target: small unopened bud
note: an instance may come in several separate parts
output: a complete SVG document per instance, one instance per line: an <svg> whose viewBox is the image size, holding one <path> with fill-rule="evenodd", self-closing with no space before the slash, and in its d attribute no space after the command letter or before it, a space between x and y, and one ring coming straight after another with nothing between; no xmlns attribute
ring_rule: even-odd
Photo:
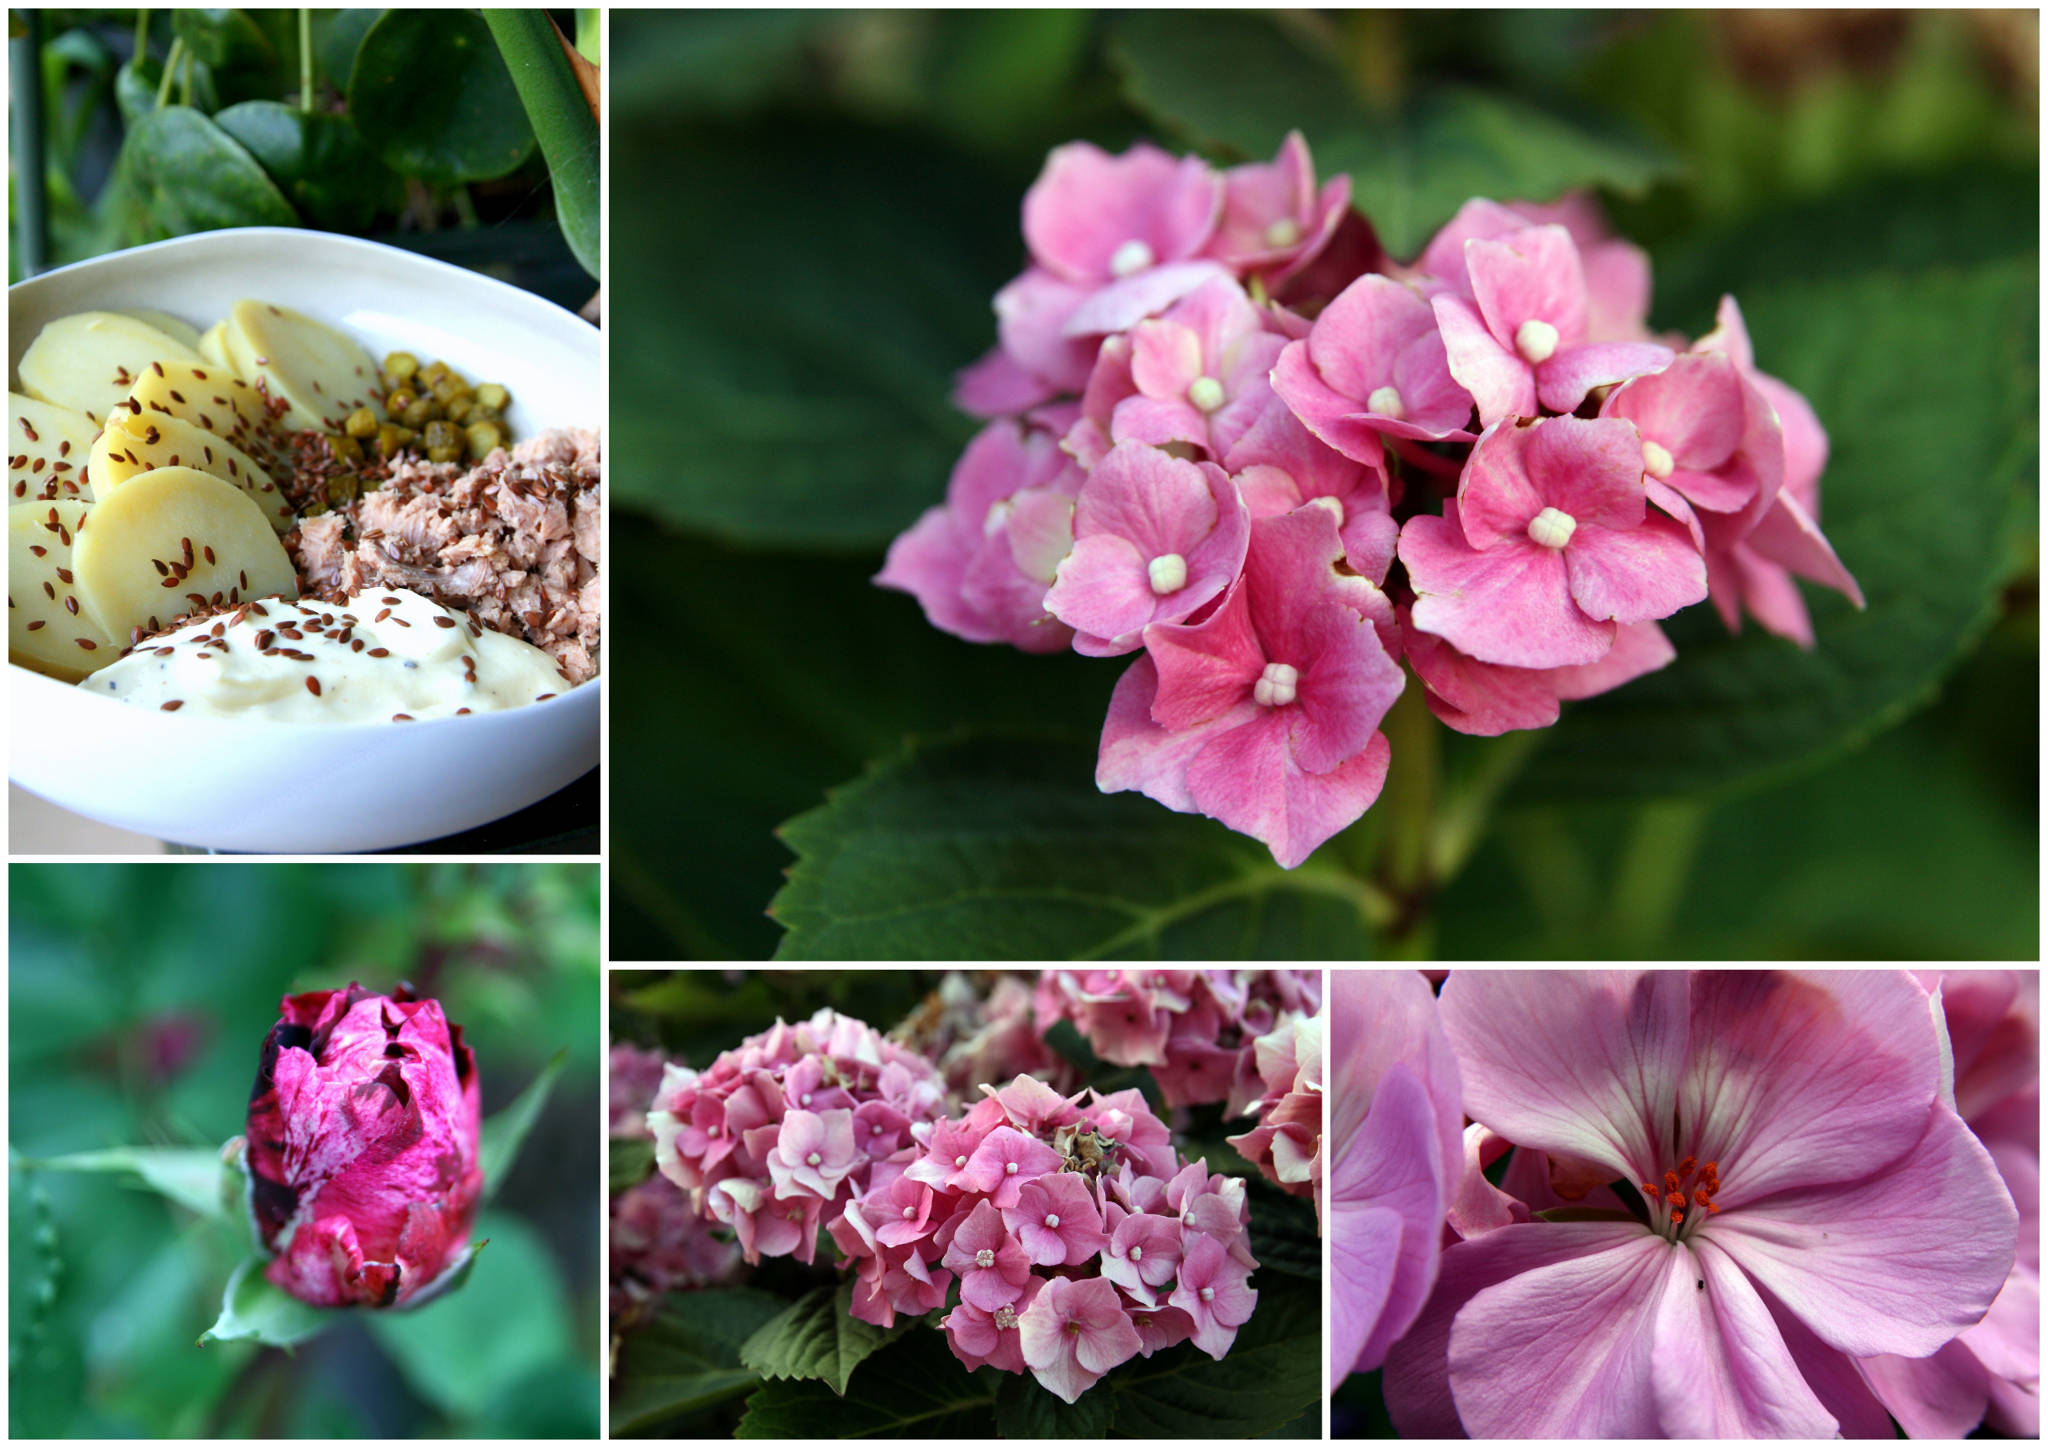
<svg viewBox="0 0 2048 1448"><path fill-rule="evenodd" d="M1254 699L1257 704L1268 707L1278 707L1291 704L1296 698L1299 675L1296 667L1283 663L1268 663L1254 687Z"/></svg>
<svg viewBox="0 0 2048 1448"><path fill-rule="evenodd" d="M1188 574L1186 559L1176 552L1152 558L1147 567L1149 584L1154 594L1163 596L1178 591L1186 585Z"/></svg>
<svg viewBox="0 0 2048 1448"><path fill-rule="evenodd" d="M1018 1170L1018 1163L1014 1161L1007 1161L1004 1166L1004 1171L1006 1175L1014 1176Z"/></svg>
<svg viewBox="0 0 2048 1448"><path fill-rule="evenodd" d="M1060 1224L1060 1219L1057 1214L1051 1213L1047 1213L1044 1219L1044 1225L1050 1229L1057 1229Z"/></svg>
<svg viewBox="0 0 2048 1448"><path fill-rule="evenodd" d="M1644 469L1650 476L1660 479L1667 478L1674 469L1675 461L1671 453L1659 443L1646 439L1643 444Z"/></svg>
<svg viewBox="0 0 2048 1448"><path fill-rule="evenodd" d="M1133 1262L1138 1262L1142 1260L1143 1256L1143 1250L1141 1245L1134 1245L1129 1250L1127 1255L1129 1260Z"/></svg>
<svg viewBox="0 0 2048 1448"><path fill-rule="evenodd" d="M807 1164L814 1167L818 1166L822 1163L822 1158L820 1153L814 1151L808 1154L806 1158Z"/></svg>
<svg viewBox="0 0 2048 1448"><path fill-rule="evenodd" d="M984 1269L992 1268L995 1263L995 1252L987 1247L976 1251L975 1260L977 1267Z"/></svg>
<svg viewBox="0 0 2048 1448"><path fill-rule="evenodd" d="M1515 335L1516 349L1523 359L1532 365L1540 364L1556 353L1560 338L1557 328L1550 323L1537 319L1530 319L1521 324Z"/></svg>
<svg viewBox="0 0 2048 1448"><path fill-rule="evenodd" d="M1531 540L1546 548L1561 549L1569 543L1576 530L1576 521L1572 516L1553 507L1546 507L1529 523L1527 532Z"/></svg>
<svg viewBox="0 0 2048 1448"><path fill-rule="evenodd" d="M1126 241L1117 247L1110 260L1110 269L1113 276L1123 278L1154 265L1155 256L1149 244L1142 240L1134 238Z"/></svg>
<svg viewBox="0 0 2048 1448"><path fill-rule="evenodd" d="M1405 407L1399 391L1390 384L1373 389L1367 400L1367 410L1374 414L1398 420L1405 416Z"/></svg>
<svg viewBox="0 0 2048 1448"><path fill-rule="evenodd" d="M1292 217L1283 217L1271 223L1264 232L1264 239L1268 247L1277 248L1291 247L1301 240L1301 227Z"/></svg>
<svg viewBox="0 0 2048 1448"><path fill-rule="evenodd" d="M1204 1286L1198 1290L1198 1295L1201 1301L1206 1302L1214 1301L1214 1289L1208 1286Z"/></svg>
<svg viewBox="0 0 2048 1448"><path fill-rule="evenodd" d="M1212 413L1224 405L1227 399L1223 385L1214 377L1203 375L1198 377L1190 384L1187 395L1191 404L1205 414Z"/></svg>

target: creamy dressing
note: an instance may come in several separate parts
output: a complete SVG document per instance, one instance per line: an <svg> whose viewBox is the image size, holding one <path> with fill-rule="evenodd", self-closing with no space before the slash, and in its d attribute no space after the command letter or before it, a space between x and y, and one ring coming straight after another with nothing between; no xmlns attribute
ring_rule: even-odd
<svg viewBox="0 0 2048 1448"><path fill-rule="evenodd" d="M569 690L552 656L525 641L495 632L406 588L377 588L352 597L344 604L265 599L158 636L78 685L125 703L191 715L301 722L358 723L413 720L517 708Z"/></svg>

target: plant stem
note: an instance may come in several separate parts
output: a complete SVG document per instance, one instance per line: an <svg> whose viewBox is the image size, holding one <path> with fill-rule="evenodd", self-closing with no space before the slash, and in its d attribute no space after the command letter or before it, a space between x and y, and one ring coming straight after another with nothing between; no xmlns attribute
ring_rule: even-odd
<svg viewBox="0 0 2048 1448"><path fill-rule="evenodd" d="M473 229L479 225L479 219L472 198L466 185L456 185L450 193L451 204L457 215L459 224L463 227Z"/></svg>
<svg viewBox="0 0 2048 1448"><path fill-rule="evenodd" d="M1438 882L1432 877L1429 847L1439 785L1440 727L1429 711L1422 682L1411 673L1403 692L1385 718L1385 728L1393 756L1379 804L1385 833L1377 872L1384 888L1400 903L1400 912L1384 936L1390 954L1398 958L1425 958L1434 942L1427 906Z"/></svg>
<svg viewBox="0 0 2048 1448"><path fill-rule="evenodd" d="M168 101L174 76L185 55L185 48L182 39L174 38L170 51L165 60L159 87L155 100L154 109L160 111Z"/></svg>
<svg viewBox="0 0 2048 1448"><path fill-rule="evenodd" d="M193 54L188 50L184 57L179 70L179 82L180 104L190 107L192 100L192 79L194 60Z"/></svg>
<svg viewBox="0 0 2048 1448"><path fill-rule="evenodd" d="M599 277L601 256L599 164L601 147L598 122L571 66L565 44L545 10L485 9L482 13L507 64L549 168L557 218L566 241L577 260L592 277Z"/></svg>
<svg viewBox="0 0 2048 1448"><path fill-rule="evenodd" d="M1643 805L1637 812L1616 871L1609 908L1609 920L1614 942L1623 955L1645 955L1665 938L1691 871L1708 813L1707 806L1693 801L1662 801Z"/></svg>
<svg viewBox="0 0 2048 1448"><path fill-rule="evenodd" d="M310 115L314 108L314 70L311 40L311 10L304 8L297 10L297 33L301 87L300 94L300 110Z"/></svg>
<svg viewBox="0 0 2048 1448"><path fill-rule="evenodd" d="M147 8L138 8L136 14L135 35L131 61L137 62L146 57L149 37L151 11Z"/></svg>

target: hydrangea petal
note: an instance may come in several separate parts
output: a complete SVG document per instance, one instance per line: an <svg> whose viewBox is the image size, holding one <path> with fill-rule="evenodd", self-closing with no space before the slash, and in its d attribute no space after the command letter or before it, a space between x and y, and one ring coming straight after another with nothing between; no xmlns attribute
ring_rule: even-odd
<svg viewBox="0 0 2048 1448"><path fill-rule="evenodd" d="M1467 654L1487 662L1532 668L1594 663L1609 651L1615 636L1615 624L1591 618L1571 599L1564 558L1532 542L1507 542L1483 552L1472 548L1447 519L1425 514L1408 519L1400 534L1399 553L1418 596L1411 613L1416 627L1444 638Z"/></svg>
<svg viewBox="0 0 2048 1448"><path fill-rule="evenodd" d="M1638 526L1625 531L1581 525L1563 554L1572 599L1589 617L1629 624L1663 618L1708 597L1705 562L1681 523L1651 514Z"/></svg>

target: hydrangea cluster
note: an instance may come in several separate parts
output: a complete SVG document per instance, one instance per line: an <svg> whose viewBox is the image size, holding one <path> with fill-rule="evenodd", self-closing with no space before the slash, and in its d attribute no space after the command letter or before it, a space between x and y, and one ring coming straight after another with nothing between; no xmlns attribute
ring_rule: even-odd
<svg viewBox="0 0 2048 1448"><path fill-rule="evenodd" d="M1059 1020L1071 1020L1098 1057L1113 1064L1148 1067L1168 1107L1227 1101L1226 1115L1245 1115L1267 1093L1254 1042L1296 1016L1315 1014L1321 1003L1321 972L1312 970L1190 969L1103 969L1043 971L1035 993L1036 1024L1041 1035Z"/></svg>
<svg viewBox="0 0 2048 1448"><path fill-rule="evenodd" d="M1034 1022L1033 988L1013 973L949 971L925 1003L890 1034L931 1061L945 1081L950 1104L974 1100L982 1083L1008 1080L1020 1074L1033 1076L1060 1090L1070 1092L1082 1084L1076 1069L1045 1044Z"/></svg>
<svg viewBox="0 0 2048 1448"><path fill-rule="evenodd" d="M1221 170L1141 144L1116 157L1084 142L1056 148L1022 206L1030 265L995 297L999 346L962 375L955 400L987 423L955 466L945 500L894 542L877 583L914 594L935 626L972 641L1135 658L1115 688L1101 741L1098 787L1134 791L1258 838L1290 869L1377 799L1391 759L1380 723L1412 670L1445 725L1482 736L1554 724L1562 701L1599 694L1670 662L1675 651L1656 621L1709 598L1731 630L1743 615L1809 648L1814 634L1794 576L1862 598L1817 524L1827 435L1799 393L1757 369L1739 308L1724 298L1713 330L1696 339L1649 333L1649 263L1578 196L1547 206L1471 200L1410 264L1386 256L1340 176L1318 187L1305 141L1291 133L1274 160Z"/></svg>
<svg viewBox="0 0 2048 1448"><path fill-rule="evenodd" d="M609 1262L609 1313L614 1332L626 1330L643 1317L662 1294L677 1289L712 1285L729 1279L739 1264L739 1248L715 1234L713 1224L693 1208L689 1195L664 1176L656 1175L611 1197L610 1205ZM615 1043L610 1052L609 1132L614 1139L652 1139L646 1118L667 1064L662 1051Z"/></svg>
<svg viewBox="0 0 2048 1448"><path fill-rule="evenodd" d="M1312 1198L1321 1221L1323 1165L1322 1156L1324 1017L1320 1014L1290 1016L1253 1043L1253 1057L1265 1094L1249 1108L1259 1123L1250 1131L1227 1138L1228 1143L1268 1179L1291 1194Z"/></svg>
<svg viewBox="0 0 2048 1448"><path fill-rule="evenodd" d="M882 1326L944 1307L957 1279L959 1298L942 1323L952 1351L966 1367L1028 1372L1069 1404L1121 1362L1189 1340L1212 1357L1222 1359L1255 1306L1244 1182L1180 1161L1165 1126L1136 1090L1064 1096L1032 1077L1020 1076L1001 1089L991 1088L964 1116L913 1128L914 1148L873 1166L866 1189L829 1228L856 1273L853 1315Z"/></svg>
<svg viewBox="0 0 2048 1448"><path fill-rule="evenodd" d="M722 1054L702 1073L671 1062L646 1120L656 1142L656 1163L663 1176L688 1192L694 1208L733 1229L746 1262L788 1254L812 1262L820 1225L835 1223L839 1209L868 1190L875 1170L910 1143L912 1127L943 1116L944 1084L928 1060L888 1040L863 1022L825 1008L804 1023L776 1025Z"/></svg>

